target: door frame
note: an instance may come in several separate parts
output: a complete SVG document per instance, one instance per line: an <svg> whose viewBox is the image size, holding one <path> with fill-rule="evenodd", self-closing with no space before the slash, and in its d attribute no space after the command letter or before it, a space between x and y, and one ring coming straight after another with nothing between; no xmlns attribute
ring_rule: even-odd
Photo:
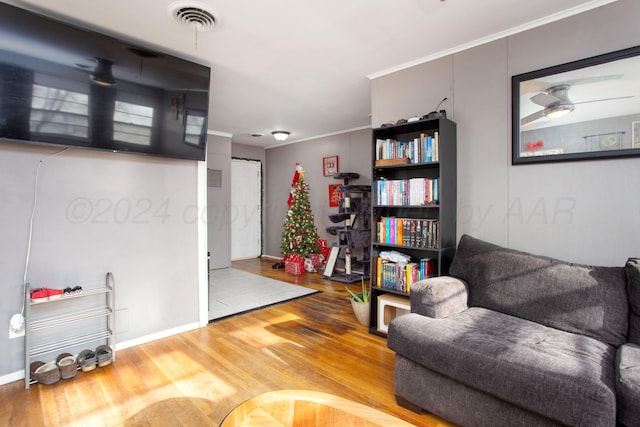
<svg viewBox="0 0 640 427"><path fill-rule="evenodd" d="M260 217L259 232L260 244L258 258L262 257L264 250L264 183L264 173L263 162L259 159L239 157L231 156L231 163L236 160L250 162L254 162L258 163L259 167L260 175L260 193L259 204L260 202L259 211L259 219ZM235 183L231 182L231 193L235 190L234 184ZM232 258L230 252L230 259Z"/></svg>

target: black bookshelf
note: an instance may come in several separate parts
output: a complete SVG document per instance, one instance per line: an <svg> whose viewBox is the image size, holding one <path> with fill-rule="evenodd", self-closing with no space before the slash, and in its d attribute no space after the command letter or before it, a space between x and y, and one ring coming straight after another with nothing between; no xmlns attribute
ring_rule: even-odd
<svg viewBox="0 0 640 427"><path fill-rule="evenodd" d="M401 287L391 288L380 283L379 265L378 258L381 251L397 251L410 256L412 262L418 263L424 259L431 259L432 276L446 275L454 255L456 244L457 176L456 123L448 119L440 118L372 129L372 194L371 295L370 332L386 337L378 326L378 299L385 294L404 297L409 305L409 294ZM411 231L409 240L390 239L387 218L400 219L402 223L415 223L418 219L430 221L431 226L437 222L437 244L427 245ZM424 179L426 187L437 187L437 193L423 199L423 193L410 195L408 181ZM383 283L389 286L389 276ZM403 239L408 238L403 231ZM426 143L428 136L432 141ZM395 188L389 181L394 181Z"/></svg>

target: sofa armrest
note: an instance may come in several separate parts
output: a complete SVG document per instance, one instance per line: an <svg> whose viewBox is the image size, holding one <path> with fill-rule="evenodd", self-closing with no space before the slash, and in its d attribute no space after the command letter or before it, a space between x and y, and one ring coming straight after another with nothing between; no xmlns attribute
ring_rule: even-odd
<svg viewBox="0 0 640 427"><path fill-rule="evenodd" d="M434 318L443 318L463 311L468 308L468 286L463 280L449 276L440 276L423 280L412 285L410 293L411 312Z"/></svg>
<svg viewBox="0 0 640 427"><path fill-rule="evenodd" d="M616 382L617 417L622 424L628 426L638 426L640 418L640 346L630 343L626 343L619 347L617 355Z"/></svg>

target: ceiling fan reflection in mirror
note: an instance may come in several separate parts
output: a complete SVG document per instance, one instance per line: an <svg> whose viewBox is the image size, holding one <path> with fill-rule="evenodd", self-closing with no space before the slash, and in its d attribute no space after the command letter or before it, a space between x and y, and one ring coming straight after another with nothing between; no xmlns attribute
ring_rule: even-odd
<svg viewBox="0 0 640 427"><path fill-rule="evenodd" d="M634 96L626 96L603 98L579 102L572 102L569 96L569 89L574 85L600 82L608 80L619 79L623 75L612 75L577 79L562 83L547 83L537 80L533 80L523 83L523 93L540 92L528 99L532 102L544 108L526 116L521 119L521 125L525 125L541 118L546 117L552 119L562 117L574 111L576 105L621 99L631 98Z"/></svg>

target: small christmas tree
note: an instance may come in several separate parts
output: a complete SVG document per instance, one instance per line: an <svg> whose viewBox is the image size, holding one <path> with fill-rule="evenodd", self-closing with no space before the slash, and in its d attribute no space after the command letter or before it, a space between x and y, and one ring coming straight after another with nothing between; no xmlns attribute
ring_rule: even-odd
<svg viewBox="0 0 640 427"><path fill-rule="evenodd" d="M292 185L292 189L289 200L289 208L284 223L284 229L282 235L282 240L281 249L285 259L293 255L297 255L302 258L307 258L311 253L320 253L319 242L319 237L314 222L314 217L310 206L309 193L309 187L304 181L304 171L298 163Z"/></svg>

